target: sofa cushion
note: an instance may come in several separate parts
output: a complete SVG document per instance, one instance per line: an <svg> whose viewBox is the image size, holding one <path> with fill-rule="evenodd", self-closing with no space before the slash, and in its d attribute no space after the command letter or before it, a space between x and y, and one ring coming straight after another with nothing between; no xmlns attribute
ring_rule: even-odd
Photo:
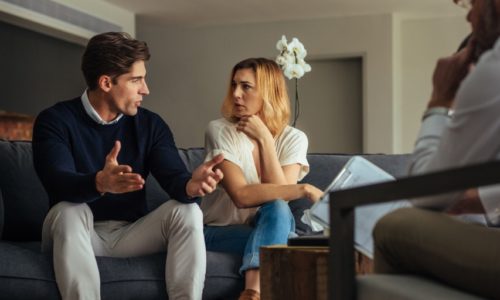
<svg viewBox="0 0 500 300"><path fill-rule="evenodd" d="M3 232L4 218L4 207L2 193L1 188L0 190L0 239L2 239Z"/></svg>
<svg viewBox="0 0 500 300"><path fill-rule="evenodd" d="M0 189L2 194L4 209L4 221L3 234L2 238L6 240L19 241L40 240L43 221L49 207L48 197L34 170L32 158L32 150L30 142L13 142L0 140L0 165L3 169L0 173Z"/></svg>
<svg viewBox="0 0 500 300"><path fill-rule="evenodd" d="M2 299L59 299L59 293L55 282L51 256L40 252L40 242L20 243L0 242L0 260L2 264L0 271L0 294ZM96 257L101 278L101 293L103 299L166 299L166 292L164 276L165 272L165 252L153 255L128 258ZM238 270L241 263L241 257L223 253L207 252L207 272L203 299L235 299L243 287L244 283L242 277L238 275Z"/></svg>

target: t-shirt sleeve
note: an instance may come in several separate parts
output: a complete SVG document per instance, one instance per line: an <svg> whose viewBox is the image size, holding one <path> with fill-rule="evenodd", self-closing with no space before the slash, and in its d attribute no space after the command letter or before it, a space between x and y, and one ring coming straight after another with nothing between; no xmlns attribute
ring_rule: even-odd
<svg viewBox="0 0 500 300"><path fill-rule="evenodd" d="M219 154L224 154L224 159L230 161L235 164L242 168L242 163L240 159L236 154L238 150L235 145L238 145L238 138L236 135L237 133L228 126L225 126L217 120L210 122L205 133L205 148L207 152L205 162L210 160L214 157Z"/></svg>
<svg viewBox="0 0 500 300"><path fill-rule="evenodd" d="M294 130L291 134L287 135L280 144L282 145L280 150L278 148L278 158L281 165L282 166L290 165L295 164L299 164L301 167L299 174L298 181L302 180L309 172L309 164L307 160L308 140L307 136L303 132L298 130Z"/></svg>

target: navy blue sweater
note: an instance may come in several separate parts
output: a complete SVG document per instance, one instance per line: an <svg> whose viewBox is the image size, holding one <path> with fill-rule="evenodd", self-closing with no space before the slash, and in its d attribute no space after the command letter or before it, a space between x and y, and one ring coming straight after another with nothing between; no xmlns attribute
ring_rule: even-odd
<svg viewBox="0 0 500 300"><path fill-rule="evenodd" d="M58 103L40 113L35 122L33 134L33 156L35 169L49 196L51 206L61 201L80 203L87 203L93 212L95 220L119 220L134 221L148 213L144 189L133 192L118 194L105 193L102 197L96 189L95 180L96 173L104 167L106 155L111 151L116 140L121 141L121 150L118 156L118 163L131 166L134 173L141 174L144 180L151 171L163 188L172 198L186 203L193 202L198 199L189 199L185 190L187 182L191 177L179 155L170 129L158 115L140 107L136 116L124 116L114 125L101 125L92 120L85 111L80 98L71 100Z"/></svg>

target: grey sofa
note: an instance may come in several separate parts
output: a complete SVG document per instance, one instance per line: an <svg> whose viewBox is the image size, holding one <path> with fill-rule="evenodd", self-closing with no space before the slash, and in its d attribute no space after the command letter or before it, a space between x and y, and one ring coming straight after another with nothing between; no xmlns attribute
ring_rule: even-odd
<svg viewBox="0 0 500 300"><path fill-rule="evenodd" d="M49 208L48 198L33 169L31 143L0 140L0 299L60 299L59 293L54 278L51 255L40 253L40 239L42 222ZM101 257L97 258L102 283L101 292L103 299L166 299L164 276L165 254L159 254L130 258L119 258ZM236 299L243 286L244 282L237 272L241 262L241 257L222 253L207 252L207 272L203 299ZM308 154L311 171L304 181L324 189L349 158L349 155L322 154ZM408 155L366 155L365 157L395 176L400 177L405 173ZM151 176L146 183L149 208L153 209L169 198ZM292 201L290 205L297 222L297 233L302 234L308 232L309 228L300 222L302 211L311 205L306 199ZM204 157L203 148L179 150L186 165L191 169L201 163Z"/></svg>

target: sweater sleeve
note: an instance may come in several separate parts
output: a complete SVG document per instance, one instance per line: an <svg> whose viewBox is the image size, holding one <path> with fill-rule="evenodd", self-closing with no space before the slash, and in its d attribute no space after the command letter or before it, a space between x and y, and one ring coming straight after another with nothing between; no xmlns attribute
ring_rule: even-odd
<svg viewBox="0 0 500 300"><path fill-rule="evenodd" d="M191 177L191 173L189 173L179 154L178 149L175 144L172 133L167 124L158 116L153 124L153 138L150 155L147 158L151 172L164 190L168 193L170 197L184 203L188 203L199 202L199 197L189 198L186 192L186 186Z"/></svg>
<svg viewBox="0 0 500 300"><path fill-rule="evenodd" d="M32 142L34 166L37 173L49 196L52 205L61 201L67 201L77 203L84 203L94 201L101 197L95 186L95 172L85 174L77 172L71 148L68 125L63 120L63 116L54 110L49 109L41 113L37 118L34 125Z"/></svg>

